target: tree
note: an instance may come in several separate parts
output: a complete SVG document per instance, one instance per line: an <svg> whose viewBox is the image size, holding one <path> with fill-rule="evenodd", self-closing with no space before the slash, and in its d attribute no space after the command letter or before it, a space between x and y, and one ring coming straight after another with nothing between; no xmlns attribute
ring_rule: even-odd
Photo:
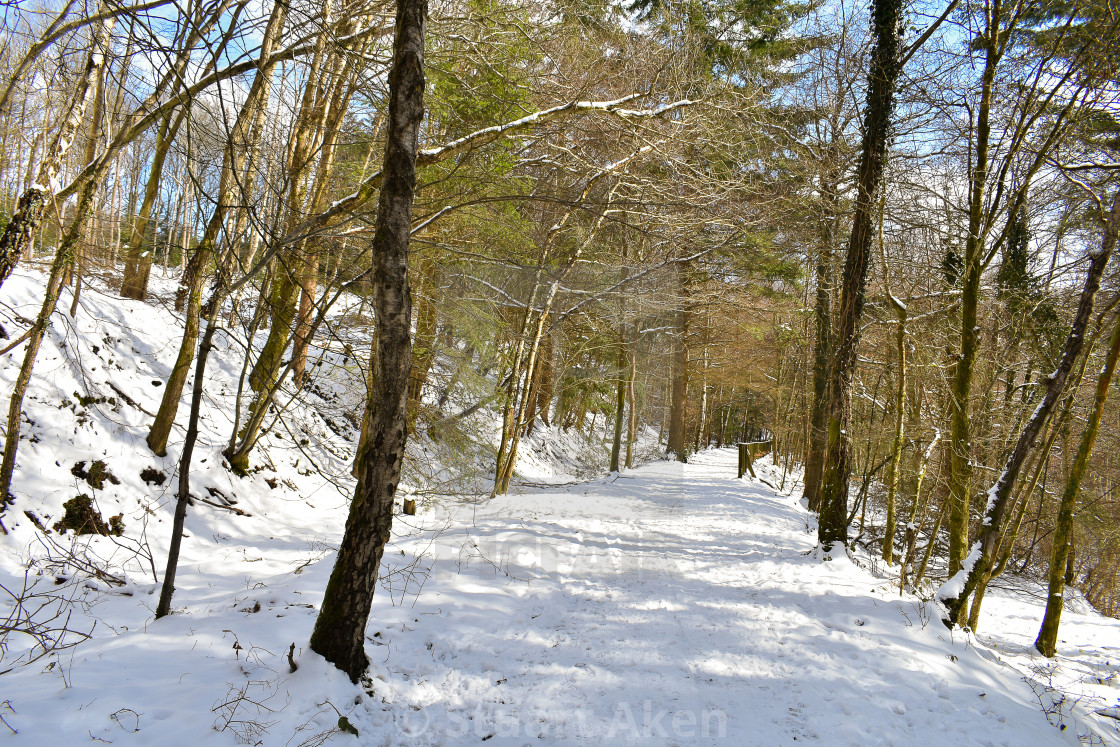
<svg viewBox="0 0 1120 747"><path fill-rule="evenodd" d="M41 309L28 334L29 342L20 371L10 397L3 455L0 465L0 506L12 502L11 487L22 422L22 404L41 342L49 326L65 274L69 271L91 209L91 204L99 181L95 177L87 183L68 231L56 252ZM94 30L91 48L87 56L82 76L72 95L66 121L54 138L39 175L51 185L56 179L62 156L80 125L86 102L95 97L102 84L101 71L109 51L109 35L115 19L104 18ZM11 273L26 241L42 217L52 187L37 185L27 190L21 198L19 211L11 220L0 242L0 282Z"/></svg>
<svg viewBox="0 0 1120 747"><path fill-rule="evenodd" d="M1056 655L1057 636L1063 605L1067 571L1072 542L1074 515L1082 484L1099 430L1103 413L1120 354L1120 323L1113 322L1115 326L1110 340L1104 366L1099 374L1093 406L1083 433L1073 467L1067 480L1058 509L1053 539L1049 572L1047 602L1040 630L1035 643L1036 649L1045 656L1052 657Z"/></svg>
<svg viewBox="0 0 1120 747"><path fill-rule="evenodd" d="M1064 394L1075 360L1081 355L1097 291L1120 234L1120 193L1116 194L1107 219L1102 216L1104 227L1100 250L1090 252L1090 261L1076 314L1068 334L1061 359L1056 370L1047 377L1043 399L1023 429L996 482L990 490L978 539L961 568L938 590L938 597L948 609L947 625L964 625L966 621L966 604L973 591L988 581L996 559L995 550L1008 518L1013 488L1034 443L1049 420L1059 400Z"/></svg>
<svg viewBox="0 0 1120 747"><path fill-rule="evenodd" d="M373 380L368 406L370 423L368 439L358 457L358 479L344 535L311 638L311 648L343 671L356 683L369 664L364 648L365 630L374 595L380 563L391 534L393 499L400 477L407 432L406 406L411 355L411 301L408 284L408 255L415 187L419 131L423 113L424 73L424 43L427 0L398 0L394 46L389 78L388 132L374 237L371 243L373 266L372 286L376 319L376 341L370 364Z"/></svg>
<svg viewBox="0 0 1120 747"><path fill-rule="evenodd" d="M835 543L846 544L848 522L847 505L850 470L851 385L859 333L858 325L863 309L871 247L874 236L873 219L885 164L896 85L901 66L901 41L902 3L898 0L874 0L872 8L875 47L872 53L860 164L858 172L858 194L840 291L839 315L834 332L834 344L828 371L828 437L821 488L818 539L825 551L835 551Z"/></svg>
<svg viewBox="0 0 1120 747"><path fill-rule="evenodd" d="M58 190L58 177L68 150L79 130L87 107L94 98L109 49L109 35L116 20L115 16L102 17L94 29L89 50L82 71L73 88L60 125L53 135L41 159L36 178L20 198L16 212L8 222L0 238L0 286L10 276L42 220L51 199Z"/></svg>

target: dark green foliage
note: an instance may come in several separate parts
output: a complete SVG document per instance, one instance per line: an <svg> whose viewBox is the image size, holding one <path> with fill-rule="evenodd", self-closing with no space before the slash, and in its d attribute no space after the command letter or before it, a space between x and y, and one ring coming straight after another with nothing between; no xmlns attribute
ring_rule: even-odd
<svg viewBox="0 0 1120 747"><path fill-rule="evenodd" d="M1011 216L1007 241L1002 253L1001 262L996 279L998 298L1005 303L1017 335L1025 335L1038 353L1043 368L1048 369L1057 363L1066 334L1066 326L1060 317L1052 302L1044 297L1037 278L1032 274L1029 266L1031 233L1026 206L1024 205Z"/></svg>
<svg viewBox="0 0 1120 747"><path fill-rule="evenodd" d="M521 9L491 0L469 0L467 6L478 19L485 19L485 29L490 39L485 58L479 56L478 46L466 39L456 38L439 40L439 54L450 64L430 68L432 96L428 115L431 123L442 131L442 137L449 139L460 137L475 130L522 116L530 106L528 73L539 61L533 47L522 35L508 32L525 22ZM498 158L496 168L502 172L501 157L507 148L496 147L493 153L479 154L483 159Z"/></svg>
<svg viewBox="0 0 1120 747"><path fill-rule="evenodd" d="M725 0L707 3L690 3L686 12L665 13L667 3L662 0L632 0L624 8L644 21L664 17L678 27L662 29L667 34L687 34L700 40L702 51L716 76L753 77L757 66L746 64L753 59L768 58L775 61L790 57L798 51L799 42L793 41L787 31L791 23L806 12L806 3L786 0Z"/></svg>
<svg viewBox="0 0 1120 747"><path fill-rule="evenodd" d="M358 731L345 716L339 716L338 723L338 727L340 731L354 735L356 737L360 736Z"/></svg>
<svg viewBox="0 0 1120 747"><path fill-rule="evenodd" d="M1026 206L1022 205L1010 218L1007 242L1003 250L1001 264L997 274L998 297L1007 302L1010 310L1017 314L1022 312L1024 304L1036 290L1035 280L1029 270L1029 247L1031 236L1027 215Z"/></svg>
<svg viewBox="0 0 1120 747"><path fill-rule="evenodd" d="M556 420L566 430L572 426L581 428L587 415L593 413L609 415L612 405L612 384L605 366L596 366L594 370L579 365L566 369L559 384Z"/></svg>

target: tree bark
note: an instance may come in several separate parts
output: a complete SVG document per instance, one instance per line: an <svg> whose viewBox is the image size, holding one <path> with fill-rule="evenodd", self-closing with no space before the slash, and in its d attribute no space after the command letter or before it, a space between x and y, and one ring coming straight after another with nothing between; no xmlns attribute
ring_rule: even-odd
<svg viewBox="0 0 1120 747"><path fill-rule="evenodd" d="M178 493L172 528L172 535L161 593L154 616L158 619L170 614L178 561L184 529L187 508L191 501L190 490L190 471L193 452L197 439L206 363L213 346L213 338L217 328L216 321L221 304L217 290L212 301L206 330L199 344L188 426L179 465Z"/></svg>
<svg viewBox="0 0 1120 747"><path fill-rule="evenodd" d="M621 462L624 420L628 389L627 385L630 367L625 318L626 314L626 305L625 296L620 296L619 305L619 326L617 346L617 370L615 414L612 445L609 468L611 472L619 472ZM625 282L629 275L629 270L625 263L627 255L625 246L622 255L623 262L620 281Z"/></svg>
<svg viewBox="0 0 1120 747"><path fill-rule="evenodd" d="M969 225L965 245L962 272L963 281L961 311L960 352L953 374L951 406L949 507L949 546L948 571L951 577L960 570L967 549L971 508L972 468L970 406L973 372L980 342L978 316L983 266L985 191L989 167L990 117L999 53L1002 0L994 0L994 6L987 6L987 26L979 40L985 52L985 65L981 78L981 87L976 126L975 161L971 168L969 203Z"/></svg>
<svg viewBox="0 0 1120 747"><path fill-rule="evenodd" d="M312 315L318 290L319 270L319 252L314 248L303 264L303 272L301 278L301 291L295 332L293 342L293 358L295 362L293 369L293 379L295 386L300 389L303 385L311 339Z"/></svg>
<svg viewBox="0 0 1120 747"><path fill-rule="evenodd" d="M947 625L965 625L968 598L980 583L986 583L992 571L997 547L1011 502L1012 492L1019 473L1036 440L1049 420L1055 406L1064 393L1073 365L1084 347L1086 333L1101 278L1115 247L1120 224L1120 191L1114 198L1105 226L1101 249L1092 254L1077 311L1064 347L1062 357L1055 371L1047 377L1042 400L1022 431L996 483L988 492L988 500L978 539L962 566L939 590L937 596L945 605L948 612Z"/></svg>
<svg viewBox="0 0 1120 747"><path fill-rule="evenodd" d="M900 569L900 594L905 590L907 579L907 571L914 558L919 527L916 521L921 513L923 527L926 520L926 513L929 500L929 492L925 501L921 501L922 488L930 460L941 438L941 431L937 430L933 439L922 457L917 476L915 491L906 526L904 545L905 550Z"/></svg>
<svg viewBox="0 0 1120 747"><path fill-rule="evenodd" d="M52 265L40 311L29 332L27 349L9 401L7 426L2 460L0 464L0 515L4 506L14 501L11 486L20 436L22 405L41 343L50 324L50 318L55 309L67 270L74 257L74 249L82 239L82 233L87 219L92 210L92 201L100 180L95 178L89 181L81 194L74 220L60 243Z"/></svg>
<svg viewBox="0 0 1120 747"><path fill-rule="evenodd" d="M1093 409L1085 427L1074 464L1066 484L1059 507L1053 536L1046 610L1035 644L1036 649L1046 657L1056 656L1057 637L1063 606L1064 591L1068 580L1073 538L1073 522L1082 481L1087 471L1089 459L1092 453L1112 381L1120 354L1120 323L1116 323L1111 338L1106 360L1098 378Z"/></svg>
<svg viewBox="0 0 1120 747"><path fill-rule="evenodd" d="M689 351L687 338L689 330L689 312L687 307L689 294L688 274L689 268L687 263L678 263L677 268L678 292L677 330L673 338L670 395L670 411L667 450L672 457L681 462L687 462L688 454L686 440L688 366Z"/></svg>
<svg viewBox="0 0 1120 747"><path fill-rule="evenodd" d="M423 116L425 0L398 0L393 60L389 76L389 122L382 183L373 241L373 290L376 326L376 348L370 364L374 380L371 392L369 437L358 459L358 480L344 535L311 638L311 648L343 671L356 683L369 664L364 648L366 624L370 613L381 559L391 534L393 497L399 481L407 433L406 409L408 380L411 361L411 303L407 274L409 238L416 181L416 162L420 124Z"/></svg>
<svg viewBox="0 0 1120 747"><path fill-rule="evenodd" d="M902 0L874 0L872 10L875 47L872 55L855 213L842 281L839 314L829 366L827 444L822 480L817 540L826 552L847 543L847 510L850 473L850 448L851 389L859 332L858 323L862 314L873 233L872 221L885 164L893 110L895 89L900 70Z"/></svg>
<svg viewBox="0 0 1120 747"><path fill-rule="evenodd" d="M617 365L616 399L612 446L609 468L611 472L618 472L620 467L627 388L627 377L626 373L629 369L625 335L620 331L617 349L618 356Z"/></svg>
<svg viewBox="0 0 1120 747"><path fill-rule="evenodd" d="M625 458L625 466L628 470L633 467L633 454L637 431L637 414L635 388L637 358L634 346L637 342L638 326L636 320L632 329L632 336L630 342L631 347L629 351L629 370L626 383L626 396L629 415L628 419Z"/></svg>
<svg viewBox="0 0 1120 747"><path fill-rule="evenodd" d="M9 277L29 244L58 188L58 176L67 152L80 128L86 108L94 96L110 43L110 33L115 21L114 17L104 18L94 29L92 44L80 76L71 95L62 123L44 151L35 182L20 197L17 208L0 237L0 286Z"/></svg>
<svg viewBox="0 0 1120 747"><path fill-rule="evenodd" d="M200 329L203 287L205 272L210 263L213 253L204 236L204 243L197 248L188 265L185 277L187 287L184 331L177 357L164 388L164 394L146 440L153 452L160 456L166 455L166 448L193 359Z"/></svg>
<svg viewBox="0 0 1120 747"><path fill-rule="evenodd" d="M437 325L437 307L433 296L436 290L436 272L435 263L430 259L421 262L419 270L420 281L416 290L416 337L413 349L413 360L410 375L407 412L409 430L414 432L424 386L434 360Z"/></svg>
<svg viewBox="0 0 1120 747"><path fill-rule="evenodd" d="M142 301L146 296L153 256L154 246L145 247L145 240L148 230L152 211L159 193L164 165L171 145L186 114L186 107L175 113L168 113L157 130L151 165L143 199L139 213L133 222L131 214L128 219L131 226L125 252L125 269L120 292L122 297Z"/></svg>

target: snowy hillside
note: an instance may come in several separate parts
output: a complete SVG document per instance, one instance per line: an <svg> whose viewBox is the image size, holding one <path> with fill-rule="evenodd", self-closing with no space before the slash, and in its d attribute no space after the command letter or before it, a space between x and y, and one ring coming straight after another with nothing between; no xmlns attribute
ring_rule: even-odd
<svg viewBox="0 0 1120 747"><path fill-rule="evenodd" d="M221 465L240 353L226 338L207 386L208 403L191 483L198 499L189 514L172 616L152 620L169 536L178 430L166 459L153 456L143 440L179 339L172 312L87 290L77 320L57 313L25 405L28 418L0 549L0 619L19 629L30 614L46 650L21 631L8 632L0 650L0 730L25 744L264 745L653 744L912 744L987 745L1120 744L1116 674L1120 669L1120 623L1073 604L1066 610L1057 664L1030 654L1042 606L1031 595L990 592L979 640L945 629L933 608L846 558L821 561L810 517L794 497L777 493L771 466L759 465L759 480L735 480L733 451L705 451L687 465L659 461L625 473L574 483L579 446L573 441L527 443L521 464L531 481L565 482L493 499L427 495L417 517L398 516L367 634L372 678L358 687L305 648L346 517L353 428L341 415L349 388L324 389L293 410L294 433L279 425L266 439L262 470L240 479ZM49 534L66 501L81 493L93 498L105 518L121 515L122 538ZM5 313L33 316L40 278L23 272L5 284ZM323 356L324 383L358 375L338 351ZM440 474L439 446L418 441L412 458L430 460L423 474ZM18 350L0 359L0 389L10 389L22 356ZM82 478L99 459L114 479Z"/></svg>

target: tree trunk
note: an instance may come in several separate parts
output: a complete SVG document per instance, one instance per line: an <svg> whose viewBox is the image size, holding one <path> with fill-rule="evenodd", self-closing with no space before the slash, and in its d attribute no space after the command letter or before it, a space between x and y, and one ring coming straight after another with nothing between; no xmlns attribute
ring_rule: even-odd
<svg viewBox="0 0 1120 747"><path fill-rule="evenodd" d="M937 430L933 439L923 455L918 472L914 495L906 526L904 545L905 551L900 570L900 594L905 590L907 578L907 569L913 560L916 547L916 542L919 528L916 522L920 513L922 517L922 525L925 525L929 493L925 502L921 502L921 493L929 463L935 449L941 438L941 431Z"/></svg>
<svg viewBox="0 0 1120 747"><path fill-rule="evenodd" d="M550 425L550 411L555 387L553 361L554 352L552 335L548 332L542 340L542 349L540 355L540 366L541 370L539 391L535 398L537 415L546 427Z"/></svg>
<svg viewBox="0 0 1120 747"><path fill-rule="evenodd" d="M341 54L327 47L330 35L327 30L332 6L331 0L323 0L320 15L324 27L317 37L314 54L310 64L285 164L285 181L287 185L285 234L294 233L306 217L304 211L309 201L312 211L319 209L333 160L334 140L331 130L336 130L342 118L338 109L346 98L344 88L349 69L343 70ZM271 396L265 396L275 382L281 365L284 351L293 342L292 358L300 357L299 332L293 327L302 298L306 296L305 279L316 271L318 250L307 240L296 243L276 258L276 281L270 301L272 315L269 335L249 377L251 389L258 394L249 410L254 412L271 404ZM312 184L314 152L322 144L316 183Z"/></svg>
<svg viewBox="0 0 1120 747"><path fill-rule="evenodd" d="M987 30L981 40L985 50L985 67L982 73L975 146L976 160L972 168L969 202L969 226L963 262L963 284L961 310L960 354L955 367L952 386L952 409L950 443L949 526L949 575L955 575L963 562L968 543L972 473L969 408L974 367L980 342L979 329L977 322L984 246L983 220L990 134L990 113L998 55L1000 21L998 16L988 18Z"/></svg>
<svg viewBox="0 0 1120 747"><path fill-rule="evenodd" d="M897 376L895 399L895 418L894 439L887 480L887 513L882 553L883 560L889 565L893 564L894 556L894 539L896 532L896 505L905 433L905 422L904 415L906 399L907 374L906 345L906 332L907 310L905 305L892 296L891 301L898 315L898 327L896 336Z"/></svg>
<svg viewBox="0 0 1120 747"><path fill-rule="evenodd" d="M619 305L619 326L617 346L617 363L616 400L613 437L609 468L611 472L619 472L622 455L623 427L627 395L627 384L629 368L626 328L626 304L624 296L620 296ZM622 257L623 261L620 282L625 282L630 274L625 262L628 255L624 247Z"/></svg>
<svg viewBox="0 0 1120 747"><path fill-rule="evenodd" d="M1086 333L1100 281L1115 246L1120 225L1120 191L1114 198L1105 227L1101 249L1091 254L1091 261L1075 317L1066 340L1061 360L1054 372L1047 377L1042 400L1022 431L995 485L990 489L978 540L960 569L938 591L938 598L945 603L948 613L947 625L964 625L968 598L980 583L985 583L992 571L997 546L1011 502L1012 491L1019 473L1037 438L1048 421L1056 403L1063 395L1074 363L1084 347Z"/></svg>
<svg viewBox="0 0 1120 747"><path fill-rule="evenodd" d="M261 400L260 394L269 390L274 382L282 360L283 354L288 345L297 310L299 294L299 284L296 275L299 269L292 253L275 260L275 271L272 289L268 302L271 312L270 332L249 376L250 387L258 394L250 410L270 404Z"/></svg>
<svg viewBox="0 0 1120 747"><path fill-rule="evenodd" d="M706 422L709 415L708 404L708 353L706 341L702 338L706 336L707 325L706 324L702 334L700 364L700 402L699 415L693 449L695 453L701 450L701 442L706 426ZM781 404L780 390L779 395L776 399L779 408Z"/></svg>
<svg viewBox="0 0 1120 747"><path fill-rule="evenodd" d="M680 307L677 311L677 329L673 339L671 372L670 411L667 450L672 457L681 462L686 462L688 454L686 440L688 366L689 349L687 340L689 329L689 312L687 306L689 291L688 275L689 267L685 264L677 264L677 275Z"/></svg>
<svg viewBox="0 0 1120 747"><path fill-rule="evenodd" d="M206 331L200 343L197 357L188 426L179 465L178 493L173 521L172 535L161 593L155 613L156 620L171 613L171 604L185 522L187 507L191 500L190 491L190 476L191 462L198 435L198 424L204 387L205 370L208 356L213 346L213 338L217 328L216 322L221 303L217 291L211 305Z"/></svg>
<svg viewBox="0 0 1120 747"><path fill-rule="evenodd" d="M358 480L345 532L311 638L311 647L357 682L369 663L364 648L366 624L370 613L381 559L391 534L393 497L399 481L406 439L406 404L411 352L411 304L407 274L409 239L415 184L419 129L423 114L423 55L426 0L398 0L393 60L389 76L389 121L381 190L372 246L374 270L372 279L376 325L376 348L371 365L374 381L371 398L369 438L358 458Z"/></svg>
<svg viewBox="0 0 1120 747"><path fill-rule="evenodd" d="M319 269L319 253L316 246L303 264L303 273L301 277L301 289L293 347L293 380L296 387L302 388L306 371L308 352L311 340L312 316L318 291Z"/></svg>
<svg viewBox="0 0 1120 747"><path fill-rule="evenodd" d="M872 220L882 179L891 125L895 89L900 70L901 0L874 0L872 10L875 47L872 56L862 149L858 175L858 195L842 282L839 314L829 368L827 442L822 480L817 540L826 552L847 543L847 514L850 450L851 386L856 354L873 234Z"/></svg>
<svg viewBox="0 0 1120 747"><path fill-rule="evenodd" d="M186 114L186 107L175 113L167 113L157 131L150 170L140 211L133 223L132 216L128 216L131 226L125 252L125 269L120 292L122 297L139 300L145 299L153 257L154 246L145 246L152 210L160 191L163 169L171 145Z"/></svg>
<svg viewBox="0 0 1120 747"><path fill-rule="evenodd" d="M1098 378L1093 409L1085 427L1074 464L1066 484L1059 507L1052 542L1052 552L1049 573L1049 588L1045 613L1035 645L1038 651L1048 658L1056 655L1057 636L1063 605L1064 590L1068 582L1073 536L1073 521L1082 480L1085 476L1120 353L1120 323L1116 323L1104 365Z"/></svg>
<svg viewBox="0 0 1120 747"><path fill-rule="evenodd" d="M505 493L501 489L507 469L507 463L515 463L516 455L511 456L512 447L517 436L517 410L519 402L518 388L522 373L522 361L524 357L527 336L532 326L532 309L535 305L540 287L540 269L535 275L532 290L522 318L517 341L513 348L510 374L505 384L503 417L501 439L496 460L494 484L492 490L492 496ZM540 266L543 266L547 248L542 250ZM543 315L538 324L538 328L543 327L544 321ZM508 470L512 476L512 467Z"/></svg>
<svg viewBox="0 0 1120 747"><path fill-rule="evenodd" d="M605 207L584 240L574 249L557 275L553 278L537 316L525 366L524 385L518 391L518 365L524 346L524 335L534 306L541 270L537 271L530 303L526 305L525 320L522 325L522 337L519 341L515 355L514 370L510 380L509 403L503 425L503 439L498 458L492 495L506 495L515 470L521 434L526 422L526 415L531 384L539 362L542 338L547 334L546 324L561 285L578 260L595 239L607 215ZM577 204L582 205L597 181L629 160L623 159L598 172L588 182ZM542 259L548 256L550 244L574 213L575 209L567 211L566 217L551 228L541 253ZM609 193L607 200L608 207L618 184ZM581 428L584 413L580 412L579 423Z"/></svg>
<svg viewBox="0 0 1120 747"><path fill-rule="evenodd" d="M166 447L195 352L195 346L199 337L203 287L205 272L211 260L212 252L209 247L200 245L191 258L185 277L187 289L185 327L177 357L165 386L161 403L146 440L153 452L160 456L166 455Z"/></svg>
<svg viewBox="0 0 1120 747"><path fill-rule="evenodd" d="M92 210L92 201L100 180L95 178L90 180L82 191L73 222L59 245L52 266L40 311L29 332L28 344L20 371L14 384L9 403L8 417L2 461L0 461L0 515L4 506L14 501L11 491L11 485L21 428L22 403L28 387L37 355L53 314L68 266L73 262L74 248L82 239L82 233L87 218Z"/></svg>
<svg viewBox="0 0 1120 747"><path fill-rule="evenodd" d="M943 502L938 512L925 549L923 555L922 560L913 578L912 586L916 588L920 585L924 577L936 543L936 539L948 510L948 502Z"/></svg>
<svg viewBox="0 0 1120 747"><path fill-rule="evenodd" d="M416 336L413 348L413 359L409 384L407 413L409 430L413 432L419 412L421 398L426 381L434 359L437 323L437 307L433 297L436 289L435 264L430 258L420 263L419 280L415 295L417 308L416 319Z"/></svg>
<svg viewBox="0 0 1120 747"><path fill-rule="evenodd" d="M635 321L633 328L633 335L631 339L631 348L629 352L629 371L626 383L626 396L629 415L628 420L625 459L625 468L630 469L633 465L633 454L637 431L637 413L635 392L636 366L636 351L632 348L637 341L637 322Z"/></svg>
<svg viewBox="0 0 1120 747"><path fill-rule="evenodd" d="M627 372L629 368L628 364L625 334L620 331L617 349L618 356L617 363L616 402L612 445L609 468L611 472L619 472L622 451L622 441L627 389Z"/></svg>
<svg viewBox="0 0 1120 747"><path fill-rule="evenodd" d="M93 40L81 74L72 93L61 125L44 151L35 182L21 195L14 213L0 236L0 286L9 277L29 244L58 188L58 177L67 152L81 126L86 108L95 94L105 59L110 47L110 33L116 18L106 18L100 22L93 32Z"/></svg>

